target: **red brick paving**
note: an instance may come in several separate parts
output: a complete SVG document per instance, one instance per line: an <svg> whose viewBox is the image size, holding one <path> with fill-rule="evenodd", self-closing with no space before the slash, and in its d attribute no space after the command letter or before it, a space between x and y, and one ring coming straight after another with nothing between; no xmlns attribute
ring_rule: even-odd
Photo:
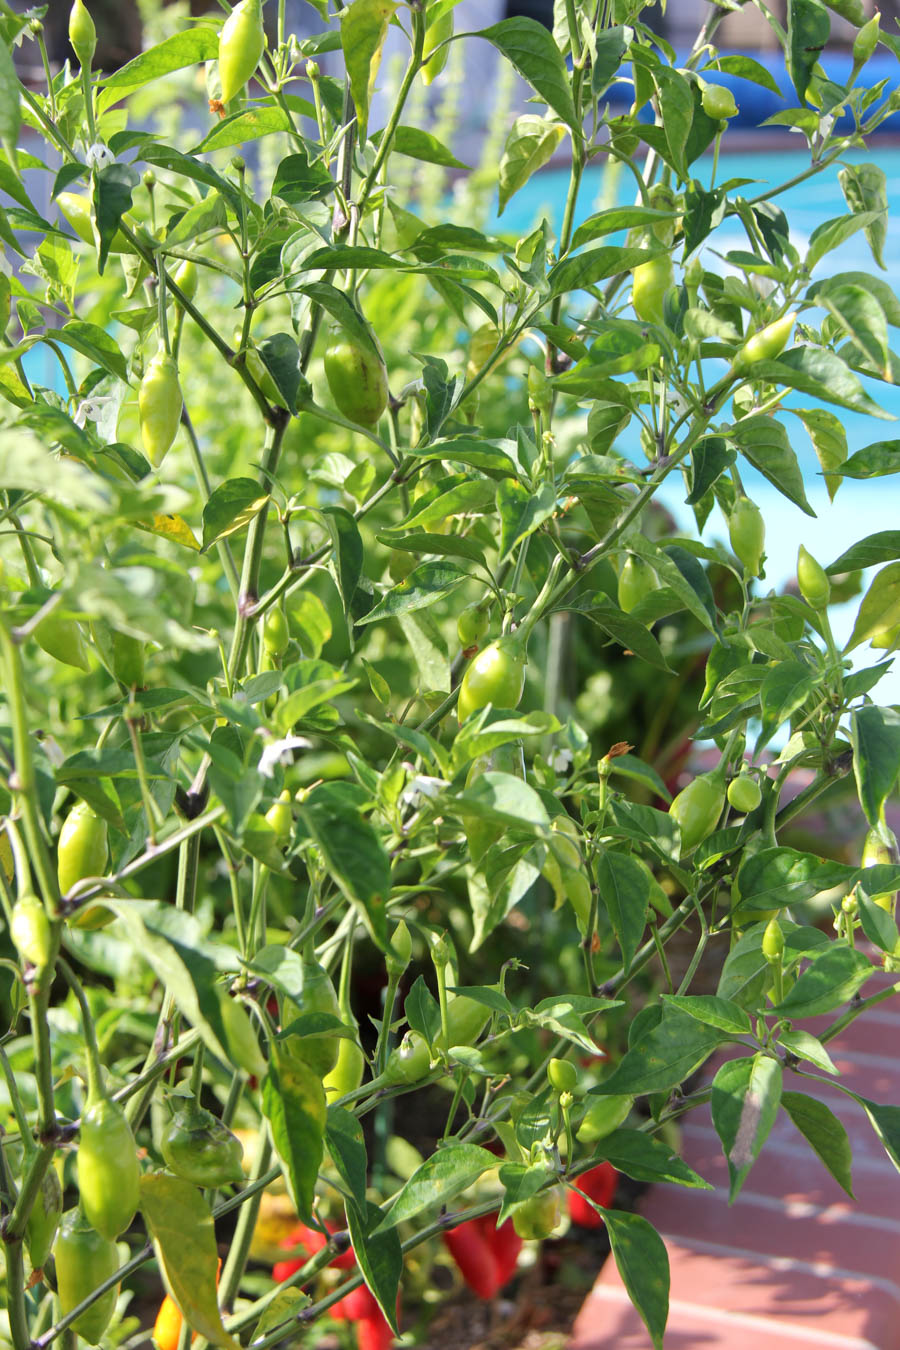
<svg viewBox="0 0 900 1350"><path fill-rule="evenodd" d="M664 1350L900 1350L900 1178L860 1107L833 1087L824 1088L788 1071L785 1088L820 1095L848 1129L853 1153L854 1201L841 1191L783 1111L733 1207L727 1204L728 1169L706 1106L685 1117L682 1150L687 1162L716 1187L711 1193L659 1185L649 1191L640 1208L665 1239L671 1270L670 1312ZM880 1104L900 1104L900 1008L892 1000L853 1022L828 1048L845 1085ZM649 1335L629 1302L612 1259L604 1267L575 1324L569 1350L652 1350ZM832 1019L818 1018L803 1024L814 1033Z"/></svg>

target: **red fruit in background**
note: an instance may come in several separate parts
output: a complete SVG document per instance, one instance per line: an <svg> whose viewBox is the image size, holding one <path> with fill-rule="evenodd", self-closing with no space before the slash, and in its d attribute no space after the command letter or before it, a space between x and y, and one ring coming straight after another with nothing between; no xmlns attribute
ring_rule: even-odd
<svg viewBox="0 0 900 1350"><path fill-rule="evenodd" d="M297 1256L275 1263L272 1274L276 1282L284 1281L305 1265L307 1261L325 1246L327 1240L324 1234L303 1224L299 1224L285 1237L280 1246L288 1250L297 1251ZM351 1247L346 1251L332 1258L329 1264L342 1269L351 1269L355 1263L355 1257ZM329 1234L339 1231L335 1224L327 1223Z"/></svg>
<svg viewBox="0 0 900 1350"><path fill-rule="evenodd" d="M602 1225L603 1220L585 1197L605 1209L610 1205L614 1197L618 1181L618 1172L610 1162L604 1162L584 1174L575 1182L576 1190L567 1191L568 1210L570 1218L573 1223L589 1229L596 1229Z"/></svg>
<svg viewBox="0 0 900 1350"><path fill-rule="evenodd" d="M379 1308L376 1315L362 1318L356 1323L356 1333L358 1350L389 1350L394 1343L394 1334Z"/></svg>
<svg viewBox="0 0 900 1350"><path fill-rule="evenodd" d="M500 1285L496 1259L483 1230L481 1219L475 1218L464 1222L453 1229L443 1234L443 1240L454 1259L467 1286L480 1298L487 1300L493 1297Z"/></svg>
<svg viewBox="0 0 900 1350"><path fill-rule="evenodd" d="M516 1232L511 1218L496 1228L494 1216L489 1215L480 1220L483 1225L496 1262L498 1278L497 1289L503 1288L509 1281L515 1272L519 1255L523 1244L522 1240Z"/></svg>
<svg viewBox="0 0 900 1350"><path fill-rule="evenodd" d="M357 1322L364 1318L373 1318L377 1316L383 1316L374 1297L368 1288L363 1284L345 1296L329 1309L329 1314L333 1319L351 1322Z"/></svg>
<svg viewBox="0 0 900 1350"><path fill-rule="evenodd" d="M508 1219L498 1230L495 1215L486 1215L464 1222L442 1236L468 1287L482 1299L491 1299L512 1278L523 1241L515 1231L512 1221Z"/></svg>

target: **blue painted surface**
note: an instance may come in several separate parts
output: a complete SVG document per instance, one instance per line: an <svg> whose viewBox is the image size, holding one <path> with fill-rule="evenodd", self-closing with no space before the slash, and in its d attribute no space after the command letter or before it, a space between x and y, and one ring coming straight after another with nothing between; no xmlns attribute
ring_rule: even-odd
<svg viewBox="0 0 900 1350"><path fill-rule="evenodd" d="M744 55L752 57L767 68L779 90L778 94L743 77L712 71L700 72L707 82L723 85L731 90L738 106L738 114L731 124L744 128L758 128L766 119L787 107L797 107L797 97L783 60L780 50L771 52L724 50L719 55ZM900 63L893 54L881 49L869 59L859 74L854 86L867 89L887 81L882 97L886 97L900 86ZM820 63L828 79L844 88L849 78L853 63L850 52L827 51L822 54ZM616 112L626 109L633 101L633 86L623 81L613 85L604 96ZM881 131L896 132L900 129L900 113L894 113L882 126ZM837 125L842 132L852 128L852 117L845 112ZM676 66L685 64L689 52L684 51L676 54ZM624 64L622 70L626 80L630 79L630 64Z"/></svg>

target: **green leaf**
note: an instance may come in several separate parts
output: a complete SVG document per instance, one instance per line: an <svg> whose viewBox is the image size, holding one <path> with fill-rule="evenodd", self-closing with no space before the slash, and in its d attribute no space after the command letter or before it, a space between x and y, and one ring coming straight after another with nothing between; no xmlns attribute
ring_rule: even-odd
<svg viewBox="0 0 900 1350"><path fill-rule="evenodd" d="M568 256L551 268L548 277L552 297L579 290L615 275L628 271L658 255L663 249L620 247L608 245L587 250L582 253Z"/></svg>
<svg viewBox="0 0 900 1350"><path fill-rule="evenodd" d="M764 717L775 726L779 726L801 708L819 681L821 677L802 661L781 661L764 678L760 688L761 706Z"/></svg>
<svg viewBox="0 0 900 1350"><path fill-rule="evenodd" d="M203 535L202 550L206 551L216 542L244 529L267 505L270 499L268 494L263 491L256 480L248 478L227 479L212 491L203 508Z"/></svg>
<svg viewBox="0 0 900 1350"><path fill-rule="evenodd" d="M346 614L351 615L353 600L362 571L364 556L364 547L357 523L352 515L344 507L330 506L323 509L322 516L331 537L333 550L332 564Z"/></svg>
<svg viewBox="0 0 900 1350"><path fill-rule="evenodd" d="M663 1339L668 1313L670 1278L667 1252L661 1237L647 1220L635 1213L604 1209L602 1216L618 1271L631 1301L647 1327L655 1350L663 1350Z"/></svg>
<svg viewBox="0 0 900 1350"><path fill-rule="evenodd" d="M234 957L221 947L214 947L205 940L200 923L195 917L161 902L116 902L110 898L109 905L118 916L130 939L133 948L150 967L187 1021L199 1030L205 1043L214 1056L227 1066L230 1062L227 1031L222 1014L222 1005L218 980L222 969L234 968Z"/></svg>
<svg viewBox="0 0 900 1350"><path fill-rule="evenodd" d="M749 1016L743 1008L729 1000L713 995L674 995L662 994L662 998L666 1004L672 1006L706 1024L732 1035L752 1035L752 1028Z"/></svg>
<svg viewBox="0 0 900 1350"><path fill-rule="evenodd" d="M813 70L830 36L830 21L827 10L818 0L788 0L788 69L799 100L803 105Z"/></svg>
<svg viewBox="0 0 900 1350"><path fill-rule="evenodd" d="M871 961L857 950L835 943L800 975L783 1000L771 1010L774 1014L794 1019L804 1018L826 1013L848 1002L874 972Z"/></svg>
<svg viewBox="0 0 900 1350"><path fill-rule="evenodd" d="M605 907L621 950L626 976L645 930L653 876L640 861L628 854L605 849L598 854L595 864L595 875L600 897Z"/></svg>
<svg viewBox="0 0 900 1350"><path fill-rule="evenodd" d="M840 357L830 352L810 346L793 347L776 360L758 362L753 368L754 378L780 386L785 386L827 402L884 419L891 419L892 415L883 410L867 396L860 381Z"/></svg>
<svg viewBox="0 0 900 1350"><path fill-rule="evenodd" d="M121 99L128 91L154 83L168 73L217 58L219 41L218 32L210 27L195 27L174 35L139 55L104 79L100 101L101 109L105 109ZM106 97L109 90L116 90L114 99Z"/></svg>
<svg viewBox="0 0 900 1350"><path fill-rule="evenodd" d="M324 1140L327 1117L325 1091L318 1073L286 1044L272 1041L268 1069L262 1084L261 1106L268 1123L273 1147L281 1165L293 1203L300 1218L308 1222L311 1218L318 1172L324 1152Z"/></svg>
<svg viewBox="0 0 900 1350"><path fill-rule="evenodd" d="M477 33L492 43L517 71L572 130L576 136L581 137L581 128L572 97L570 78L564 61L549 31L534 19L514 16Z"/></svg>
<svg viewBox="0 0 900 1350"><path fill-rule="evenodd" d="M636 1180L651 1183L662 1182L709 1190L714 1188L691 1168L661 1139L653 1137L639 1130L619 1128L608 1135L597 1144L597 1160L608 1160L620 1171Z"/></svg>
<svg viewBox="0 0 900 1350"><path fill-rule="evenodd" d="M342 795L339 784L321 784L310 792L300 809L301 816L320 850L329 873L345 895L357 904L371 936L383 952L388 949L386 907L391 887L390 860L373 826L354 810Z"/></svg>
<svg viewBox="0 0 900 1350"><path fill-rule="evenodd" d="M535 491L531 491L514 479L504 479L498 485L496 491L497 508L500 519L500 563L505 562L519 543L529 536L554 514L557 508L557 495L553 484L545 483Z"/></svg>
<svg viewBox="0 0 900 1350"><path fill-rule="evenodd" d="M842 480L835 471L846 461L848 450L846 432L842 422L832 413L824 409L790 409L800 418L811 440L824 475L829 497L832 501Z"/></svg>
<svg viewBox="0 0 900 1350"><path fill-rule="evenodd" d="M815 513L806 496L802 474L797 457L790 444L786 430L782 423L764 415L754 415L737 423L729 430L729 437L750 462L786 497L797 504L806 514L814 517Z"/></svg>
<svg viewBox="0 0 900 1350"><path fill-rule="evenodd" d="M738 874L737 883L742 905L749 909L771 909L804 902L820 892L841 885L849 885L855 869L844 864L812 854L803 853L787 848L775 847L765 849L744 859Z"/></svg>
<svg viewBox="0 0 900 1350"><path fill-rule="evenodd" d="M293 124L285 111L279 107L256 107L244 110L217 123L197 145L192 147L191 154L204 154L242 144L269 135L291 131Z"/></svg>
<svg viewBox="0 0 900 1350"><path fill-rule="evenodd" d="M817 1037L802 1029L796 1028L779 1033L779 1042L795 1055L813 1064L824 1072L838 1076L839 1071L831 1059L825 1047Z"/></svg>
<svg viewBox="0 0 900 1350"><path fill-rule="evenodd" d="M714 76L717 71L749 80L761 86L781 98L781 92L770 71L756 60L746 55L734 54L733 55L717 56L714 64L707 68Z"/></svg>
<svg viewBox="0 0 900 1350"><path fill-rule="evenodd" d="M468 573L448 560L425 562L416 567L410 575L391 589L378 604L358 621L361 626L409 612L427 608L454 591L460 584L468 579Z"/></svg>
<svg viewBox="0 0 900 1350"><path fill-rule="evenodd" d="M526 114L516 119L509 131L499 169L499 199L498 214L502 214L511 197L541 168L550 161L565 134L565 128L558 123L530 114Z"/></svg>
<svg viewBox="0 0 900 1350"><path fill-rule="evenodd" d="M0 37L0 141L9 157L14 162L21 124L20 97L21 88L10 49L5 40Z"/></svg>
<svg viewBox="0 0 900 1350"><path fill-rule="evenodd" d="M845 242L861 229L870 227L881 217L879 212L866 211L855 214L842 216L822 223L814 229L811 235L806 261L806 267L810 273L822 258Z"/></svg>
<svg viewBox="0 0 900 1350"><path fill-rule="evenodd" d="M894 1166L900 1171L900 1107L889 1105L881 1105L861 1097L855 1098L862 1104L874 1129Z"/></svg>
<svg viewBox="0 0 900 1350"><path fill-rule="evenodd" d="M218 1252L212 1215L198 1187L166 1172L144 1173L140 1180L140 1208L154 1247L167 1292L179 1308L187 1324L211 1344L225 1350L239 1350L239 1344L224 1328L218 1306L217 1291Z"/></svg>
<svg viewBox="0 0 900 1350"><path fill-rule="evenodd" d="M381 60L389 23L397 8L396 0L356 0L341 10L340 17L341 42L353 100L356 108L360 142L365 145L370 101Z"/></svg>
<svg viewBox="0 0 900 1350"><path fill-rule="evenodd" d="M138 174L132 166L113 162L95 173L93 200L97 230L99 237L98 270L102 275L109 253L110 245L120 226L122 216L128 211L132 204L132 194L139 181Z"/></svg>
<svg viewBox="0 0 900 1350"><path fill-rule="evenodd" d="M410 1220L425 1211L445 1205L477 1181L479 1177L497 1165L496 1156L485 1149L471 1144L452 1144L439 1149L417 1169L396 1195L376 1233Z"/></svg>
<svg viewBox="0 0 900 1350"><path fill-rule="evenodd" d="M377 1301L394 1332L399 1336L396 1307L398 1290L403 1267L403 1255L399 1237L394 1227L383 1228L384 1214L382 1209L370 1200L363 1205L349 1204L346 1208L348 1226L354 1251L366 1284Z"/></svg>
<svg viewBox="0 0 900 1350"><path fill-rule="evenodd" d="M704 1062L718 1046L733 1038L718 1030L706 1025L678 1009L664 1006L659 1022L629 1048L611 1075L605 1079L595 1091L604 1094L622 1094L636 1096L654 1092L667 1091L680 1084Z"/></svg>
<svg viewBox="0 0 900 1350"><path fill-rule="evenodd" d="M441 141L430 132L419 127L400 125L395 130L391 153L396 153L425 162L456 169L465 169L469 167L461 162ZM380 145L383 132L378 131L370 138L376 146Z"/></svg>
<svg viewBox="0 0 900 1350"><path fill-rule="evenodd" d="M671 163L684 181L687 177L686 149L691 130L694 114L694 103L691 84L678 70L661 65L651 70L656 89L660 117L665 133Z"/></svg>
<svg viewBox="0 0 900 1350"><path fill-rule="evenodd" d="M868 705L855 710L851 717L851 742L853 749L853 764L859 800L870 826L878 826L885 804L894 790L900 770L900 713L891 708Z"/></svg>
<svg viewBox="0 0 900 1350"><path fill-rule="evenodd" d="M729 448L724 438L720 436L708 436L701 439L695 446L691 455L691 491L684 501L689 505L695 505L701 502L707 492L724 472L735 463L735 451Z"/></svg>
<svg viewBox="0 0 900 1350"><path fill-rule="evenodd" d="M425 531L413 531L406 535L394 537L383 535L377 536L379 542L390 548L412 552L420 556L432 554L440 556L456 557L484 565L484 550L475 540L465 536L445 536Z"/></svg>
<svg viewBox="0 0 900 1350"><path fill-rule="evenodd" d="M574 601L569 606L583 613L614 641L643 661L669 675L674 673L668 664L656 638L640 620L626 614L608 600L606 596L600 597L587 597L587 606L583 607Z"/></svg>
<svg viewBox="0 0 900 1350"><path fill-rule="evenodd" d="M852 1153L847 1133L843 1125L824 1102L808 1094L784 1092L782 1096L782 1104L791 1121L806 1139L829 1172L848 1195L853 1198L851 1169Z"/></svg>
<svg viewBox="0 0 900 1350"><path fill-rule="evenodd" d="M900 942L900 933L892 915L873 901L861 885L855 893L857 899L859 916L863 932L868 939L882 951L892 954L896 951Z"/></svg>
<svg viewBox="0 0 900 1350"><path fill-rule="evenodd" d="M893 474L900 471L900 441L883 441L874 443L856 452L840 464L839 473L841 478L865 479Z"/></svg>
<svg viewBox="0 0 900 1350"><path fill-rule="evenodd" d="M342 1180L347 1187L357 1206L364 1207L366 1202L367 1168L367 1157L362 1125L356 1116L350 1111L337 1106L330 1106L328 1110L325 1137L325 1146Z"/></svg>
<svg viewBox="0 0 900 1350"><path fill-rule="evenodd" d="M754 1056L728 1061L717 1073L712 1085L711 1108L713 1124L722 1143L728 1164L730 1179L729 1205L734 1202L776 1119L781 1099L782 1069L779 1059L759 1053Z"/></svg>
<svg viewBox="0 0 900 1350"><path fill-rule="evenodd" d="M900 623L900 563L890 563L876 574L860 605L851 637L845 648L848 652L882 629L889 629Z"/></svg>

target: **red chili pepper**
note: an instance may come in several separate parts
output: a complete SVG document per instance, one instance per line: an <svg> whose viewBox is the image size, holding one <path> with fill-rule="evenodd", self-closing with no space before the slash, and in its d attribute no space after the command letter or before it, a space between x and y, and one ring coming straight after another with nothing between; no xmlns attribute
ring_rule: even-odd
<svg viewBox="0 0 900 1350"><path fill-rule="evenodd" d="M351 1322L357 1322L365 1318L383 1317L378 1306L377 1302L367 1286L363 1284L345 1296L329 1310L329 1315L336 1320L341 1320Z"/></svg>
<svg viewBox="0 0 900 1350"><path fill-rule="evenodd" d="M618 1181L618 1172L610 1162L606 1161L582 1175L575 1184L577 1189L567 1191L569 1216L573 1223L589 1229L596 1229L602 1225L603 1220L584 1196L604 1209L610 1205L614 1197Z"/></svg>
<svg viewBox="0 0 900 1350"><path fill-rule="evenodd" d="M443 1234L443 1240L454 1259L467 1285L479 1298L487 1300L492 1299L500 1285L496 1259L483 1231L481 1220L476 1218L463 1222L453 1229Z"/></svg>
<svg viewBox="0 0 900 1350"><path fill-rule="evenodd" d="M394 1343L394 1335L389 1325L379 1309L377 1317L366 1317L359 1320L356 1325L357 1341L358 1350L389 1350Z"/></svg>
<svg viewBox="0 0 900 1350"><path fill-rule="evenodd" d="M298 1255L276 1263L273 1267L272 1275L276 1282L284 1281L305 1265L307 1261L325 1246L327 1240L324 1234L301 1223L287 1235L279 1245L283 1248L293 1251L299 1250ZM351 1247L333 1258L328 1264L343 1269L351 1269L355 1263L355 1256ZM335 1224L325 1223L330 1234L340 1231Z"/></svg>
<svg viewBox="0 0 900 1350"><path fill-rule="evenodd" d="M453 1257L468 1287L482 1299L491 1299L511 1278L515 1270L522 1243L510 1219L497 1229L495 1216L487 1215L464 1222L443 1235L445 1244Z"/></svg>
<svg viewBox="0 0 900 1350"><path fill-rule="evenodd" d="M480 1221L484 1226L497 1266L498 1278L497 1289L502 1289L509 1281L515 1272L519 1255L523 1244L514 1227L512 1220L508 1220L498 1228L493 1215L487 1215Z"/></svg>

